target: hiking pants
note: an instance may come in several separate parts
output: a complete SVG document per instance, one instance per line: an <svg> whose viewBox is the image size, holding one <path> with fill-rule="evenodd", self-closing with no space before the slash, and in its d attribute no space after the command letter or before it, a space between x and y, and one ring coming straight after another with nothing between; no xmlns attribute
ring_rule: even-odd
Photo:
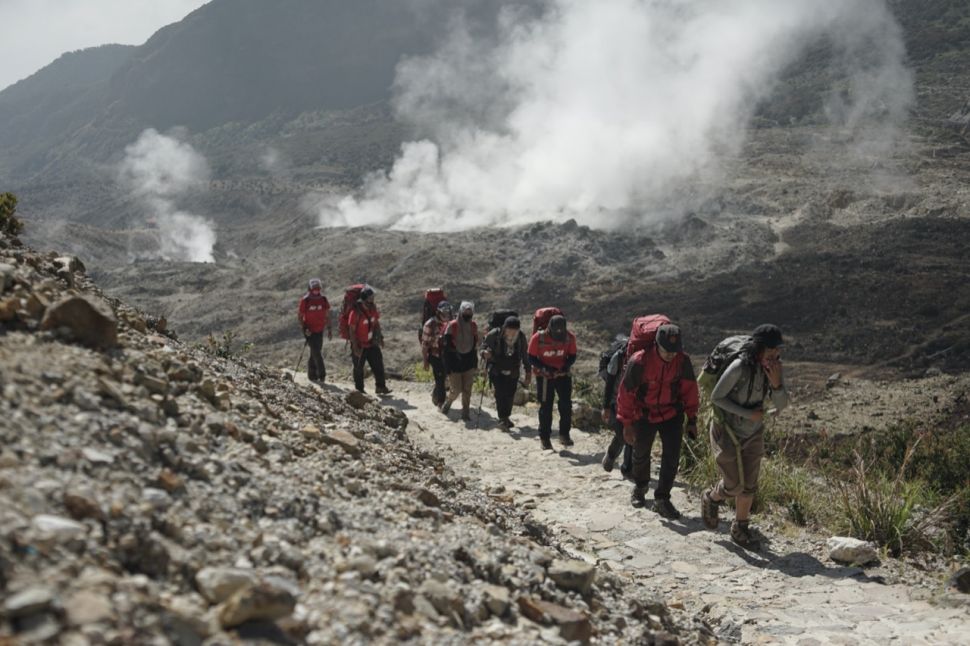
<svg viewBox="0 0 970 646"><path fill-rule="evenodd" d="M449 405L455 401L460 394L462 400L462 408L463 412L468 412L470 408L471 397L475 379L478 371L476 367L462 372L457 372L449 374L450 388L447 399Z"/></svg>
<svg viewBox="0 0 970 646"><path fill-rule="evenodd" d="M611 462L616 460L622 451L623 457L621 471L625 473L631 473L632 469L632 464L633 448L625 442L623 435L623 425L616 418L615 404L611 409L609 427L614 431L614 436L607 450L607 454Z"/></svg>
<svg viewBox="0 0 970 646"><path fill-rule="evenodd" d="M679 461L683 430L683 415L678 414L669 420L659 423L649 423L645 418L636 423L636 439L633 449L633 465L632 476L636 486L646 488L650 481L650 465L651 451L655 437L659 432L662 444L662 453L660 473L654 496L655 499L669 499L679 465Z"/></svg>
<svg viewBox="0 0 970 646"><path fill-rule="evenodd" d="M365 362L369 365L375 379L375 384L377 389L382 390L386 388L386 379L383 358L381 348L377 345L363 348L359 357L353 355L353 374L356 390L364 392L364 372Z"/></svg>
<svg viewBox="0 0 970 646"><path fill-rule="evenodd" d="M325 382L326 374L326 370L324 360L322 353L323 339L323 332L312 333L306 338L310 349L310 354L308 362L308 377L310 381L320 380Z"/></svg>
<svg viewBox="0 0 970 646"><path fill-rule="evenodd" d="M546 439L551 438L552 422L552 412L554 400L558 397L559 427L559 437L568 437L571 429L572 401L571 402L572 384L571 376L567 375L551 379L547 379L540 376L536 378L537 398L540 403L539 414L539 429L540 437Z"/></svg>
<svg viewBox="0 0 970 646"><path fill-rule="evenodd" d="M429 357L429 363L431 366L434 378L434 388L432 394L432 401L435 406L439 406L445 401L446 395L446 383L447 375L442 357L433 355Z"/></svg>
<svg viewBox="0 0 970 646"><path fill-rule="evenodd" d="M516 374L504 375L500 373L496 373L492 375L492 381L494 388L497 416L501 419L505 419L510 416L513 408L514 397L518 383L518 378Z"/></svg>
<svg viewBox="0 0 970 646"><path fill-rule="evenodd" d="M711 422L710 439L716 462L722 477L714 489L721 498L735 497L742 494L752 496L757 493L762 458L765 452L763 430L758 431L748 438L738 438L739 446L735 444L723 425Z"/></svg>

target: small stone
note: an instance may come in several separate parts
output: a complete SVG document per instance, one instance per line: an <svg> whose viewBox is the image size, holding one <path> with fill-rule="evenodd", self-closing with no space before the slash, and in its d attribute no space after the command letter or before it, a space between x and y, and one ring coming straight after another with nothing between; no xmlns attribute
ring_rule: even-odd
<svg viewBox="0 0 970 646"><path fill-rule="evenodd" d="M0 294L12 286L16 269L11 265L3 263L0 263Z"/></svg>
<svg viewBox="0 0 970 646"><path fill-rule="evenodd" d="M490 584L485 586L484 591L484 596L485 602L490 612L497 617L503 617L508 611L511 604L510 594L507 588Z"/></svg>
<svg viewBox="0 0 970 646"><path fill-rule="evenodd" d="M42 611L48 608L54 600L53 592L49 589L44 587L31 587L7 598L3 605L5 615L9 618L15 618L22 617Z"/></svg>
<svg viewBox="0 0 970 646"><path fill-rule="evenodd" d="M63 327L70 329L73 338L85 345L99 349L108 349L117 346L117 319L112 311L104 304L84 296L68 296L46 309L40 326L42 330L53 330Z"/></svg>
<svg viewBox="0 0 970 646"><path fill-rule="evenodd" d="M272 621L289 616L296 607L296 599L289 591L264 583L244 588L238 591L224 604L218 614L220 625L224 628L231 628L251 620Z"/></svg>
<svg viewBox="0 0 970 646"><path fill-rule="evenodd" d="M349 571L354 571L359 573L361 577L367 579L373 576L377 570L377 563L373 556L366 555L358 555L341 562L336 565L337 572L341 573Z"/></svg>
<svg viewBox="0 0 970 646"><path fill-rule="evenodd" d="M336 429L326 433L321 433L320 438L324 443L341 447L346 452L352 456L359 457L361 453L360 443L358 439L350 433L341 429Z"/></svg>
<svg viewBox="0 0 970 646"><path fill-rule="evenodd" d="M167 380L155 377L144 373L137 381L148 390L151 394L167 395L169 391L169 385Z"/></svg>
<svg viewBox="0 0 970 646"><path fill-rule="evenodd" d="M106 465L113 463L115 459L113 455L91 448L85 448L80 451L83 458L92 464Z"/></svg>
<svg viewBox="0 0 970 646"><path fill-rule="evenodd" d="M459 626L463 624L464 607L460 596L457 592L447 585L434 579L429 578L424 581L419 589L419 593L428 600L439 614L451 618L453 622Z"/></svg>
<svg viewBox="0 0 970 646"><path fill-rule="evenodd" d="M578 612L556 604L542 600L523 596L518 599L519 609L523 616L537 623L558 625L561 638L570 641L578 641L584 644L588 643L592 635L592 625L588 617Z"/></svg>
<svg viewBox="0 0 970 646"><path fill-rule="evenodd" d="M167 492L171 494L183 488L184 485L182 479L176 474L169 469L166 468L161 471L158 477L158 484Z"/></svg>
<svg viewBox="0 0 970 646"><path fill-rule="evenodd" d="M80 591L67 598L63 605L69 624L76 626L81 626L96 623L110 619L113 613L110 599L99 593L88 591Z"/></svg>
<svg viewBox="0 0 970 646"><path fill-rule="evenodd" d="M949 579L949 586L956 589L960 592L966 594L970 594L970 567L963 567L955 572Z"/></svg>
<svg viewBox="0 0 970 646"><path fill-rule="evenodd" d="M86 270L85 266L81 260L74 256L62 256L56 258L54 261L55 265L62 269L72 273L76 272L79 273L84 273Z"/></svg>
<svg viewBox="0 0 970 646"><path fill-rule="evenodd" d="M829 550L829 557L834 561L851 565L864 565L878 560L878 553L874 545L865 541L849 537L833 537L827 540L827 546Z"/></svg>
<svg viewBox="0 0 970 646"><path fill-rule="evenodd" d="M310 440L319 439L321 435L321 431L318 427L311 425L306 425L301 429L301 433L303 437Z"/></svg>
<svg viewBox="0 0 970 646"><path fill-rule="evenodd" d="M258 577L251 569L207 567L199 571L194 578L201 594L212 603L221 603L243 588L255 585L258 581Z"/></svg>
<svg viewBox="0 0 970 646"><path fill-rule="evenodd" d="M86 490L77 490L64 492L63 501L65 507L74 520L81 520L87 518L91 518L100 520L104 518L104 513L94 495L94 494Z"/></svg>
<svg viewBox="0 0 970 646"><path fill-rule="evenodd" d="M360 410L364 408L367 404L375 402L374 400L364 393L356 390L351 390L345 395L345 399L348 404L354 408Z"/></svg>
<svg viewBox="0 0 970 646"><path fill-rule="evenodd" d="M548 575L559 587L569 590L575 590L584 595L589 594L595 578L596 566L579 560L556 560L549 566Z"/></svg>
<svg viewBox="0 0 970 646"><path fill-rule="evenodd" d="M841 373L838 372L831 375L827 378L826 384L826 388L830 389L837 385L841 380Z"/></svg>
<svg viewBox="0 0 970 646"><path fill-rule="evenodd" d="M172 500L166 491L159 489L150 487L146 487L142 492L142 500L156 510L161 511L166 509L171 506Z"/></svg>
<svg viewBox="0 0 970 646"><path fill-rule="evenodd" d="M435 493L425 488L421 488L416 491L414 495L420 502L429 507L440 507L441 501Z"/></svg>
<svg viewBox="0 0 970 646"><path fill-rule="evenodd" d="M83 537L87 532L86 526L73 520L51 515L42 514L32 518L31 523L33 529L45 537L57 540L70 540L76 538Z"/></svg>

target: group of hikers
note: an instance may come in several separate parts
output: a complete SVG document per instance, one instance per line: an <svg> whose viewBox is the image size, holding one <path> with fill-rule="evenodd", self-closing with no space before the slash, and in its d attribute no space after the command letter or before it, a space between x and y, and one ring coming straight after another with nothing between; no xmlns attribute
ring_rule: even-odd
<svg viewBox="0 0 970 646"><path fill-rule="evenodd" d="M662 445L660 472L654 491L654 511L671 521L682 516L670 500L678 468L684 433L696 440L699 424L706 428L721 479L702 494L701 517L707 528L717 529L721 504L733 497L736 515L731 527L731 540L744 547L755 548L759 545L749 526L751 507L757 489L764 448L764 419L769 407L781 411L788 403L780 357L784 337L777 325L758 325L751 334L726 338L712 350L698 378L684 347L680 326L660 314L636 318L629 336L620 336L600 358L600 375L605 381L601 419L615 432L601 464L610 473L622 452L621 474L633 481L631 504L644 508L650 480L651 450L658 434ZM493 389L499 427L507 432L514 427L511 417L515 393L520 385L527 389L535 376L541 448L551 450L554 403L558 410L558 440L566 447L572 446L572 369L577 357L577 343L562 311L554 307L540 308L533 317L531 336L527 336L517 312L502 309L491 314L483 337L475 320L474 304L463 300L455 311L442 289L427 290L418 335L425 369L433 373L432 403L446 416L461 396L461 420L470 422L472 393L477 376L483 371ZM362 284L345 289L344 304L339 317L340 335L350 345L356 390L364 391L364 363L372 368L377 394L388 394L382 353L383 339L373 288ZM325 381L326 372L321 349L324 331L332 339L330 308L319 279L312 279L299 305L299 320L311 351L307 373L311 381Z"/></svg>

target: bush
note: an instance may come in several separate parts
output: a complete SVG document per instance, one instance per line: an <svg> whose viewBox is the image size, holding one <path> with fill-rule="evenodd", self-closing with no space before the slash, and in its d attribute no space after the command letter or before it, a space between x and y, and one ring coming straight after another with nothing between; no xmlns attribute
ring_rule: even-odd
<svg viewBox="0 0 970 646"><path fill-rule="evenodd" d="M0 194L0 232L8 235L15 236L19 234L23 229L23 222L15 216L18 200L14 194L8 192Z"/></svg>
<svg viewBox="0 0 970 646"><path fill-rule="evenodd" d="M421 383L430 383L434 381L434 375L431 368L425 370L423 366L423 362L418 362L414 366L413 375L414 380Z"/></svg>
<svg viewBox="0 0 970 646"><path fill-rule="evenodd" d="M220 339L216 338L213 334L209 334L204 343L197 346L206 352L220 358L235 360L250 352L253 348L254 344L250 342L237 343L236 334L231 331L225 331Z"/></svg>

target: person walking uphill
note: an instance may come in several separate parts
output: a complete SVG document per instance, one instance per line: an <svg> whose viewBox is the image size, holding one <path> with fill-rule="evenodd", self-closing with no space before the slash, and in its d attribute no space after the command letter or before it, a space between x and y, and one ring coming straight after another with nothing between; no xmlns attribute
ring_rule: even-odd
<svg viewBox="0 0 970 646"><path fill-rule="evenodd" d="M348 317L349 338L353 360L353 375L356 389L364 393L364 366L366 362L370 367L375 379L375 391L379 394L387 394L391 392L386 386L386 379L382 352L383 340L379 319L380 314L374 301L374 290L368 286L361 290L358 299Z"/></svg>
<svg viewBox="0 0 970 646"><path fill-rule="evenodd" d="M447 373L443 361L441 343L442 335L452 318L452 307L447 301L441 301L436 307L435 314L426 321L422 330L421 340L424 370L432 369L435 384L432 394L432 401L435 406L440 406L444 403L446 395L446 383Z"/></svg>
<svg viewBox="0 0 970 646"><path fill-rule="evenodd" d="M714 410L710 431L710 439L722 479L702 496L702 518L709 529L717 529L719 505L728 498L735 497L736 514L731 527L731 539L743 547L756 549L760 544L750 531L749 522L751 507L758 488L761 460L764 454L764 419L768 400L778 412L788 405L788 394L785 388L780 357L783 340L781 331L777 326L766 324L757 327L738 353L723 370L711 393L711 400Z"/></svg>
<svg viewBox="0 0 970 646"><path fill-rule="evenodd" d="M482 344L482 355L489 368L489 376L495 391L496 408L502 430L509 430L514 426L510 419L521 368L525 375L524 382L526 389L530 385L531 377L526 339L522 332L519 317L509 316L501 327L491 330L486 336Z"/></svg>
<svg viewBox="0 0 970 646"><path fill-rule="evenodd" d="M330 319L330 311L331 307L327 298L322 294L322 282L316 278L312 278L308 283L308 291L300 300L298 310L298 317L303 333L310 348L310 356L308 362L308 377L311 382L318 381L322 383L326 378L326 369L322 351L324 330L332 341L332 327Z"/></svg>
<svg viewBox="0 0 970 646"><path fill-rule="evenodd" d="M552 409L555 398L558 398L559 426L559 438L563 445L568 447L574 444L570 437L572 408L572 382L570 371L577 357L577 343L574 335L567 330L566 319L560 315L555 315L549 321L548 327L533 334L528 347L529 360L536 375L536 383L538 399L540 403L539 416L539 431L541 444L543 449L551 450Z"/></svg>
<svg viewBox="0 0 970 646"><path fill-rule="evenodd" d="M462 399L462 407L461 420L470 421L470 401L478 365L478 346L480 341L476 322L474 320L474 304L464 300L460 305L458 317L449 323L443 336L444 362L449 376L450 386L449 393L440 409L442 413L448 414L453 403L460 395Z"/></svg>
<svg viewBox="0 0 970 646"><path fill-rule="evenodd" d="M659 478L655 491L655 511L666 519L678 519L681 513L672 505L670 497L679 462L685 416L688 435L696 437L699 400L697 383L689 357L684 353L680 328L676 324L668 323L657 327L655 342L630 356L617 397L617 419L623 424L624 440L633 446L632 476L635 484L630 500L635 507L646 506L645 496L650 480L650 460L652 447L656 434L660 435L663 450Z"/></svg>

